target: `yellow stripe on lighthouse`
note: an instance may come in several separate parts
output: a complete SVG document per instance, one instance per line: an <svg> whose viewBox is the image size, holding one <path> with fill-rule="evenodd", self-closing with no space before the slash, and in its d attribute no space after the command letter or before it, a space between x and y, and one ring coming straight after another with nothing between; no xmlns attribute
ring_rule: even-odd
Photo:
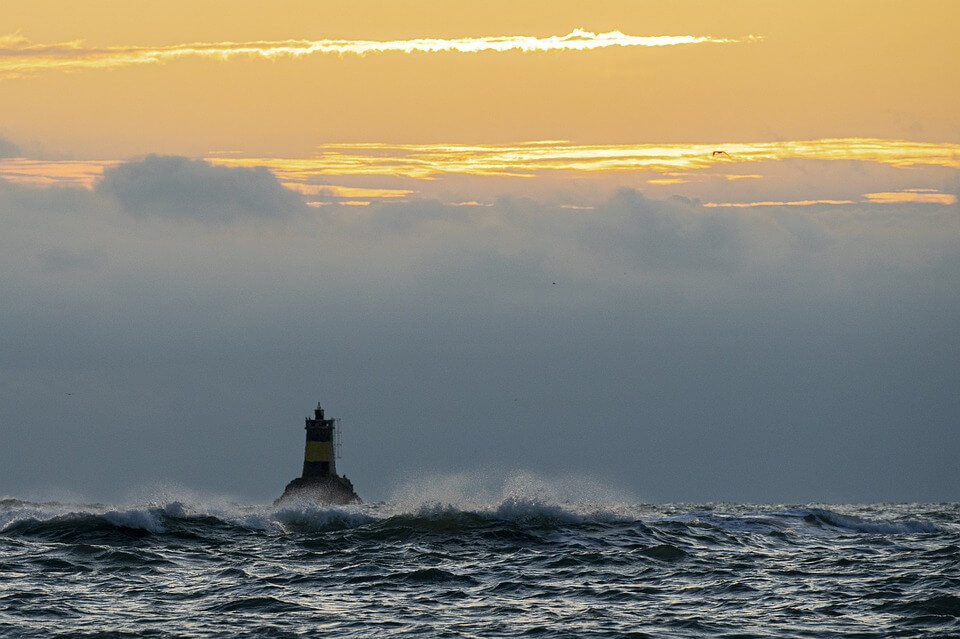
<svg viewBox="0 0 960 639"><path fill-rule="evenodd" d="M329 462L332 457L331 442L327 441L306 441L305 462Z"/></svg>

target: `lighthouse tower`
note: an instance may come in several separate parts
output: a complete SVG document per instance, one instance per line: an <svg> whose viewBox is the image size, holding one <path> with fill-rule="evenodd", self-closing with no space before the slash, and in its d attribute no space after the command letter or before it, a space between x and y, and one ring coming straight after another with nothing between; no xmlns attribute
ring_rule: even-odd
<svg viewBox="0 0 960 639"><path fill-rule="evenodd" d="M324 419L324 409L318 404L314 412L314 418L307 417L305 420L306 442L302 478L336 476L336 452L334 444L335 419Z"/></svg>
<svg viewBox="0 0 960 639"><path fill-rule="evenodd" d="M302 476L294 479L288 483L283 493L273 504L278 505L288 500L305 500L326 505L360 504L361 500L354 490L352 483L347 477L338 475L336 469L336 419L326 419L323 408L318 403L313 416L305 419L306 438Z"/></svg>

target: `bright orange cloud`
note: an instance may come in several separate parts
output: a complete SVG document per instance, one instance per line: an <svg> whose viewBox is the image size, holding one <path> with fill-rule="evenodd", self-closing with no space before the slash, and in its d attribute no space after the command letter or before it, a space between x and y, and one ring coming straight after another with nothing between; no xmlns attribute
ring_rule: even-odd
<svg viewBox="0 0 960 639"><path fill-rule="evenodd" d="M210 157L206 161L223 167L267 167L286 188L299 192L310 200L335 199L341 202L364 202L405 198L416 193L409 180L428 181L451 175L529 178L554 171L583 176L638 172L648 185L671 186L720 178L728 182L763 182L762 174L730 172L736 165L787 160L840 160L877 163L898 168L925 166L960 169L960 144L911 142L902 140L848 138L840 139L717 144L582 145L553 140L504 145L431 144L334 144L321 146L313 158L244 157ZM0 178L21 184L93 187L106 168L119 161L44 161L21 158L0 159ZM786 200L770 196L769 188L765 197L738 202L706 202L707 207L742 208L765 206L795 206L909 202L949 205L958 201L955 196L930 189L892 190L832 194L826 198L815 192L802 199ZM329 184L331 178L362 179L362 184Z"/></svg>
<svg viewBox="0 0 960 639"><path fill-rule="evenodd" d="M321 145L313 158L212 158L210 162L232 166L267 166L288 179L307 179L313 175L383 175L430 179L442 174L455 174L530 177L541 171L565 171L588 172L649 170L660 173L711 169L719 164L729 168L732 164L791 159L870 161L902 168L918 165L931 165L960 169L960 144L917 142L868 138L841 138L816 140L713 144L580 145L564 141L538 141L512 145L402 144L394 145L371 143Z"/></svg>
<svg viewBox="0 0 960 639"><path fill-rule="evenodd" d="M390 176L429 180L445 174L488 176L531 177L542 171L599 172L648 171L665 174L664 178L654 178L653 184L674 184L696 171L711 171L722 163L724 170L721 174L726 180L761 179L758 174L731 174L726 170L734 164L794 159L867 161L903 168L921 165L960 168L960 144L911 142L902 140L848 138L840 139L721 144L576 145L565 141L543 141L506 145L432 144L428 145L346 144L322 145L313 158L242 157L209 157L208 161L217 165L242 167L263 166L272 170L283 182L306 183L322 176ZM104 168L117 161L47 161L10 158L0 160L0 177L16 182L81 184L89 187ZM719 159L712 152L719 148L727 149L728 157Z"/></svg>
<svg viewBox="0 0 960 639"><path fill-rule="evenodd" d="M307 196L326 195L343 198L401 198L410 195L414 191L407 189L369 188L322 184L306 184L295 182L284 182L283 186Z"/></svg>
<svg viewBox="0 0 960 639"><path fill-rule="evenodd" d="M104 167L120 164L116 161L100 161L96 160L76 161L53 161L35 160L23 158L0 158L0 178L14 183L41 186L73 186L91 188L102 175Z"/></svg>
<svg viewBox="0 0 960 639"><path fill-rule="evenodd" d="M957 197L953 195L940 192L930 189L908 189L903 191L866 193L865 196L870 202L879 203L926 203L948 205L957 203Z"/></svg>
<svg viewBox="0 0 960 639"><path fill-rule="evenodd" d="M331 39L234 42L197 42L158 47L131 46L85 47L80 40L51 44L34 43L17 33L0 37L0 77L11 77L51 70L72 71L83 69L98 69L160 63L186 57L201 57L225 61L238 56L259 57L270 59L291 58L325 54L344 55L363 55L393 52L408 53L433 53L444 52L467 53L516 51L531 52L592 50L613 47L658 47L700 44L720 44L761 40L755 36L749 36L743 40L687 35L634 36L615 31L596 33L577 28L566 35L544 37L521 35L470 37L449 39L431 38L380 41Z"/></svg>

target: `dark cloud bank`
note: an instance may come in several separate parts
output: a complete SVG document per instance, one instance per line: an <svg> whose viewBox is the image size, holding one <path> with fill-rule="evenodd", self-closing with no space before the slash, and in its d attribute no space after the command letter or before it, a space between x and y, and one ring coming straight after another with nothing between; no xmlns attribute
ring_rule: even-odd
<svg viewBox="0 0 960 639"><path fill-rule="evenodd" d="M648 500L958 500L960 339L960 212L954 207L915 205L716 211L682 199L652 201L631 190L617 193L595 210L569 210L525 200L501 200L491 207L452 207L429 201L309 210L265 171L226 169L180 158L149 158L112 169L95 191L28 189L0 183L0 424L0 492L15 495L73 489L95 499L116 499L133 487L162 480L257 500L273 498L300 469L303 417L318 399L345 422L343 469L370 500L389 496L395 486L429 473L528 469L555 476L588 475Z"/></svg>
<svg viewBox="0 0 960 639"><path fill-rule="evenodd" d="M283 187L265 167L235 168L212 165L205 161L173 156L149 156L141 160L107 168L97 190L116 198L127 211L137 216L152 216L209 223L229 223L245 218L272 219L304 206L300 197Z"/></svg>

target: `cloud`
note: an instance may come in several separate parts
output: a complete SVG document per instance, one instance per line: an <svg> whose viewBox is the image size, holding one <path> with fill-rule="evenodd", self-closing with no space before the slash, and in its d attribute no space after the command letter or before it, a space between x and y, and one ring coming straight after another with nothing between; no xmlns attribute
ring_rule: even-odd
<svg viewBox="0 0 960 639"><path fill-rule="evenodd" d="M906 202L926 203L946 205L956 204L958 200L954 195L940 192L934 189L907 189L902 191L866 193L865 196L871 202L895 204Z"/></svg>
<svg viewBox="0 0 960 639"><path fill-rule="evenodd" d="M675 268L706 271L727 270L749 258L744 246L743 219L737 216L705 213L700 204L680 197L661 201L647 199L636 190L622 189L596 211L597 222L584 220L585 229L578 235L591 243L591 250L598 253L619 251L632 263L647 269Z"/></svg>
<svg viewBox="0 0 960 639"><path fill-rule="evenodd" d="M5 158L20 157L22 154L20 147L5 138L0 137L0 158ZM0 179L2 179L1 175Z"/></svg>
<svg viewBox="0 0 960 639"><path fill-rule="evenodd" d="M678 193L701 200L707 208L741 208L855 206L868 201L918 201L947 206L955 200L950 191L960 165L960 145L860 138L744 143L721 145L732 150L728 157L712 155L717 145L697 144L659 144L584 145L561 141L543 141L508 144L322 144L311 157L206 157L208 165L241 169L266 168L285 188L298 193L309 205L320 208L331 203L371 204L388 200L437 198L446 201L489 205L496 193L526 196L567 205L596 206L606 193L644 181L657 193ZM108 168L124 163L117 160L41 160L18 157L0 159L0 179L22 184L94 187Z"/></svg>
<svg viewBox="0 0 960 639"><path fill-rule="evenodd" d="M708 208L752 208L778 206L802 206L830 205L837 206L842 205L855 204L854 200L842 200L821 199L817 200L804 200L776 201L768 200L748 202L725 202L721 203L711 202L705 203L704 206Z"/></svg>
<svg viewBox="0 0 960 639"><path fill-rule="evenodd" d="M71 484L98 497L138 482L164 479L266 499L275 497L302 463L302 414L321 399L332 415L344 418L344 469L368 500L390 495L392 482L432 471L496 467L591 474L649 499L801 501L816 499L955 499L960 487L955 470L960 443L956 437L960 304L960 221L955 208L918 203L712 209L681 198L654 199L630 190L614 193L593 209L570 209L532 199L500 198L483 207L412 201L349 208L333 204L275 225L178 223L196 217L196 203L154 225L132 215L110 188L40 188L2 183L0 200L0 422L10 425L0 455L0 484L15 495L37 477L35 459L45 457L43 482ZM170 173L206 176L204 190L225 188L216 168L175 157L176 170L142 161L123 166L177 202ZM154 206L139 188L142 209ZM71 416L53 423L52 412ZM48 448L55 428L58 447Z"/></svg>
<svg viewBox="0 0 960 639"><path fill-rule="evenodd" d="M0 178L14 183L41 186L80 186L91 189L101 177L105 167L118 164L121 162L106 160L39 160L17 156L6 158L0 158Z"/></svg>
<svg viewBox="0 0 960 639"><path fill-rule="evenodd" d="M875 163L900 168L927 166L960 168L960 144L916 142L871 138L831 138L815 140L750 142L716 144L579 144L562 140L535 141L512 144L390 144L380 143L326 144L318 146L316 156L309 158L211 158L212 163L231 166L264 165L291 180L317 175L383 175L428 179L444 174L461 174L491 176L529 177L549 171L565 171L594 173L647 170L674 176L679 171L715 172L719 165L724 171L737 165L787 160L847 160ZM717 148L729 149L727 156L713 156Z"/></svg>
<svg viewBox="0 0 960 639"><path fill-rule="evenodd" d="M18 33L0 37L0 78L53 70L69 71L94 68L98 69L165 62L187 57L198 57L226 60L239 56L253 56L271 59L329 54L338 55L363 55L393 52L410 53L430 53L445 52L468 53L517 51L530 52L557 51L580 51L614 47L659 47L701 44L725 44L745 41L752 42L761 39L751 36L743 40L686 35L635 36L616 31L596 33L574 28L568 35L543 37L523 35L471 37L450 39L430 38L384 41L333 39L235 42L189 43L161 47L121 46L94 48L86 47L79 41L50 44L33 43Z"/></svg>
<svg viewBox="0 0 960 639"><path fill-rule="evenodd" d="M282 186L268 169L261 167L229 167L215 166L205 161L175 156L149 156L143 159L105 168L102 181L95 187L98 192L116 198L127 212L135 216L154 217L210 223L227 223L247 218L266 219L278 219L304 209L302 197Z"/></svg>

